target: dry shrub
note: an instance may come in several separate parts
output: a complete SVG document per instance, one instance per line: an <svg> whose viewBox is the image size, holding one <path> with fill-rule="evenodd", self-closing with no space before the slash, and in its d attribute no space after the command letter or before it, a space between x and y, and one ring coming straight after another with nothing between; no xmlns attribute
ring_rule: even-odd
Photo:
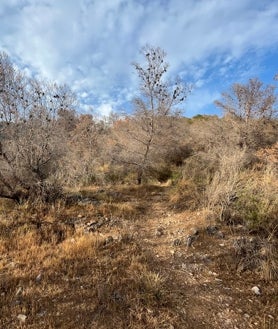
<svg viewBox="0 0 278 329"><path fill-rule="evenodd" d="M278 251L277 253L278 247L277 242L271 241L271 239L267 239L263 244L261 250L260 249L261 256L260 269L260 273L262 278L268 281L270 280L274 280L278 279Z"/></svg>
<svg viewBox="0 0 278 329"><path fill-rule="evenodd" d="M241 180L240 177L240 173L246 162L246 151L243 149L233 150L227 149L222 151L219 155L219 159L218 170L214 174L210 184L207 185L206 189L207 207L214 210L218 215L221 220L229 209L231 204L234 202L239 185Z"/></svg>
<svg viewBox="0 0 278 329"><path fill-rule="evenodd" d="M208 203L208 208L213 210L219 217L222 220L229 224L234 223L243 223L250 233L257 234L260 238L250 237L252 238L243 237L235 242L235 246L236 252L239 257L238 270L240 271L256 269L264 280L272 280L278 277L278 258L277 249L273 246L277 245L278 229L278 181L277 168L271 164L260 166L260 170L255 170L251 168L244 168L246 163L246 154L242 151L229 155L222 155L219 167L219 171L216 172L211 182L207 187L206 191Z"/></svg>
<svg viewBox="0 0 278 329"><path fill-rule="evenodd" d="M277 220L278 212L278 180L277 171L272 165L267 165L262 171L255 171L249 170L244 172L241 177L242 183L237 193L237 199L234 206L237 216L241 217L243 221L250 230L258 232L262 232L268 235L278 236L278 224Z"/></svg>
<svg viewBox="0 0 278 329"><path fill-rule="evenodd" d="M207 206L217 214L219 219L223 220L228 223L234 223L239 222L244 224L251 230L259 232L264 232L267 236L273 233L277 236L278 192L277 168L271 164L267 164L259 170L255 170L246 166L253 160L244 149L238 149L233 152L224 151L220 157L218 169L215 173L210 183L206 188Z"/></svg>
<svg viewBox="0 0 278 329"><path fill-rule="evenodd" d="M53 180L54 181L47 181L41 182L33 186L31 190L29 192L28 199L33 203L39 203L43 202L52 203L54 202L63 196L63 191L62 187L58 182Z"/></svg>
<svg viewBox="0 0 278 329"><path fill-rule="evenodd" d="M0 212L4 212L12 210L16 205L16 202L14 200L5 198L0 198Z"/></svg>
<svg viewBox="0 0 278 329"><path fill-rule="evenodd" d="M126 183L130 183L136 180L136 173L131 170L130 170L125 166L117 164L112 164L114 165L106 166L106 168L103 172L103 184L113 184L113 185Z"/></svg>
<svg viewBox="0 0 278 329"><path fill-rule="evenodd" d="M275 143L275 144L270 147L261 149L256 152L256 156L260 159L261 163L260 169L263 166L269 164L277 168L278 168L278 142Z"/></svg>
<svg viewBox="0 0 278 329"><path fill-rule="evenodd" d="M198 208L202 202L202 194L197 185L193 180L180 180L172 191L170 195L170 202L174 207L176 209L180 210L189 209L194 210Z"/></svg>
<svg viewBox="0 0 278 329"><path fill-rule="evenodd" d="M204 207L221 219L224 212L232 201L235 193L235 189L238 183L239 175L241 169L248 161L245 150L241 149L233 149L218 146L212 147L207 152L200 151L187 160L182 171L182 177L177 185L171 201L175 203L179 207L195 209L199 207Z"/></svg>
<svg viewBox="0 0 278 329"><path fill-rule="evenodd" d="M193 156L188 159L185 164L182 171L182 179L186 180L190 179L198 186L204 188L209 182L218 165L217 162L217 156L211 152L198 152Z"/></svg>
<svg viewBox="0 0 278 329"><path fill-rule="evenodd" d="M237 259L238 257L237 267L237 271L240 273L248 270L251 271L257 271L261 278L267 281L276 280L278 277L278 263L277 242L270 237L268 239L256 237L238 237L234 242L234 249Z"/></svg>
<svg viewBox="0 0 278 329"><path fill-rule="evenodd" d="M204 205L204 194L206 187L209 183L217 167L217 158L210 153L201 151L187 159L181 171L181 177L178 178L175 188L173 190L170 201L173 203L176 208L181 209L191 209L193 210L199 207Z"/></svg>

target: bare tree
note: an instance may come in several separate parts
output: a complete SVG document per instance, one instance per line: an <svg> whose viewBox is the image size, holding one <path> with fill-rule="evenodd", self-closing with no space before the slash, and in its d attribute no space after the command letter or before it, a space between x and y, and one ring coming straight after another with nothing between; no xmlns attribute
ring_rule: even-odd
<svg viewBox="0 0 278 329"><path fill-rule="evenodd" d="M18 200L22 194L28 197L32 195L45 195L47 199L47 189L59 166L59 160L63 154L64 148L64 140L65 136L59 120L58 112L62 110L71 108L73 104L73 97L68 88L58 86L54 84L45 83L32 79L28 79L18 70L13 66L6 54L0 54L0 61L1 86L0 97L0 116L1 120L0 125L0 195Z"/></svg>
<svg viewBox="0 0 278 329"><path fill-rule="evenodd" d="M243 84L235 83L232 86L230 91L222 93L222 101L215 101L215 105L221 108L223 111L243 120L247 123L252 119L261 119L263 118L270 119L277 116L277 111L274 107L276 101L275 90L275 86L269 85L264 86L263 82L256 78L254 78L249 80L247 84Z"/></svg>
<svg viewBox="0 0 278 329"><path fill-rule="evenodd" d="M139 78L140 96L133 99L134 109L133 114L120 121L114 126L114 130L117 142L117 159L136 168L137 174L137 181L140 185L146 172L151 172L157 162L163 155L168 146L173 145L174 129L175 131L174 123L178 113L177 106L185 101L190 91L190 86L177 80L172 86L165 78L168 68L168 64L165 60L166 54L161 48L146 46L141 50L145 60L144 66L138 63L133 64Z"/></svg>
<svg viewBox="0 0 278 329"><path fill-rule="evenodd" d="M233 123L234 129L239 132L240 140L239 144L243 147L254 148L265 146L271 144L271 140L275 139L275 119L278 113L276 107L275 108L277 98L275 94L275 86L269 85L264 85L261 81L255 78L249 80L247 84L242 84L236 83L232 85L230 91L222 93L222 100L215 101L215 105L221 108L226 115L230 118Z"/></svg>

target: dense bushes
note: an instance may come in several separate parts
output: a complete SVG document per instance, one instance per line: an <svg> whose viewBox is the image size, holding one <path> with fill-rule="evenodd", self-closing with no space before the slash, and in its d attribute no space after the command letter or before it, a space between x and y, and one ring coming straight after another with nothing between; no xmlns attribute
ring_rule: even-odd
<svg viewBox="0 0 278 329"><path fill-rule="evenodd" d="M185 160L181 171L182 175L177 184L176 193L173 199L177 207L188 208L207 208L213 214L215 219L227 224L244 224L249 231L260 233L265 236L277 235L278 227L278 196L277 165L278 161L277 146L271 146L257 150L258 144L254 147L240 144L242 130L237 128L239 123L233 123L230 118L217 119L213 117L205 120L201 118L190 123L191 129L189 136L194 137L195 143L191 142L193 149L192 154ZM277 140L276 132L268 128L277 124L275 118L271 124L261 126L260 134L264 136L273 136L268 141L269 145Z"/></svg>

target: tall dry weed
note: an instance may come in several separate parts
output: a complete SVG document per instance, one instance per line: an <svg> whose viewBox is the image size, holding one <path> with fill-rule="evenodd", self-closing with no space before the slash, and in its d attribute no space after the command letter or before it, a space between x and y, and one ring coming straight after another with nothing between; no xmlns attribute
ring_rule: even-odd
<svg viewBox="0 0 278 329"><path fill-rule="evenodd" d="M234 149L236 150L225 149L219 150L215 152L219 153L218 154L218 167L214 174L210 183L206 187L206 204L207 208L213 210L222 220L231 204L235 200L237 191L241 183L241 177L240 173L246 162L246 149Z"/></svg>
<svg viewBox="0 0 278 329"><path fill-rule="evenodd" d="M237 194L238 198L235 204L235 209L237 213L242 219L246 225L250 230L263 231L269 236L278 236L278 177L277 168L268 163L261 171L250 170L243 172L241 178L242 184Z"/></svg>

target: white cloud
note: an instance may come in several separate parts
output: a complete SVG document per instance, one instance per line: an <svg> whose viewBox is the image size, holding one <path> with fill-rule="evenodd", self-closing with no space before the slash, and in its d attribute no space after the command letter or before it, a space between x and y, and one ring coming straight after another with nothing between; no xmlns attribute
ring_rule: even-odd
<svg viewBox="0 0 278 329"><path fill-rule="evenodd" d="M109 116L109 114L113 112L113 105L108 103L103 103L105 104L101 104L98 108L97 106L96 113L103 116Z"/></svg>
<svg viewBox="0 0 278 329"><path fill-rule="evenodd" d="M219 99L220 95L218 92L214 91L211 92L205 89L196 89L188 99L187 103L185 105L185 115L192 116L199 114L204 114L204 110L207 111L211 112L213 107L213 102L218 99ZM219 111L215 109L214 113L220 112Z"/></svg>
<svg viewBox="0 0 278 329"><path fill-rule="evenodd" d="M205 84L213 79L212 69L219 70L219 74L227 78L235 63L251 50L255 53L276 46L278 41L278 5L276 1L231 0L171 0L167 1L159 0L148 1L136 0L98 0L94 1L88 0L0 0L0 49L7 51L12 57L26 64L26 68L49 79L68 84L77 92L86 103L92 101L105 112L110 108L107 104L113 104L113 110L121 107L126 101L131 99L136 82L130 64L134 60L139 60L139 47L147 43L160 46L166 50L171 67L171 73L192 78L196 85L204 89Z"/></svg>

